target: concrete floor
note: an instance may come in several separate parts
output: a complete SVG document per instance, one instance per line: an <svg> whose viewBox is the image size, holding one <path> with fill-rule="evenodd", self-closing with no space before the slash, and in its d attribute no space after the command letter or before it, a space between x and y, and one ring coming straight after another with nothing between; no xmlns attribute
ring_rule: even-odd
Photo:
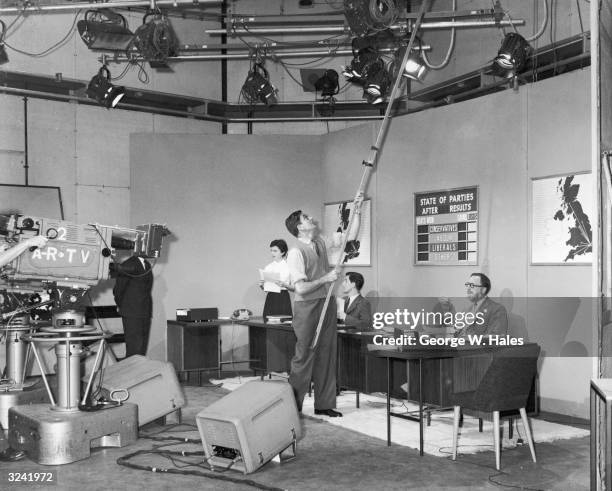
<svg viewBox="0 0 612 491"><path fill-rule="evenodd" d="M459 455L458 461L425 455L421 458L416 450L398 446L387 447L386 442L306 417L302 421L303 438L299 441L297 459L281 464L272 462L247 476L232 470L207 476L169 474L129 468L117 464L116 459L139 450L146 450L169 442L141 438L134 444L124 448L95 449L89 459L60 466L43 466L26 459L11 463L0 463L0 489L11 490L50 487L9 483L9 472L56 472L58 483L55 489L74 489L91 491L112 489L131 490L250 490L254 489L325 490L373 490L412 489L427 490L450 489L480 490L501 488L573 490L589 489L589 439L583 438L535 445L539 464L532 464L527 445L502 452L502 472L495 471L493 450L470 455ZM200 410L227 393L224 388L197 387L189 390L192 396L183 412L183 423L193 425ZM152 422L141 429L143 433L199 438L197 431L188 426L166 427ZM139 455L129 461L145 466L173 467L169 461L159 456ZM202 450L201 446L182 444L168 449ZM191 466L183 469L210 474L207 468ZM198 464L202 457L183 459Z"/></svg>

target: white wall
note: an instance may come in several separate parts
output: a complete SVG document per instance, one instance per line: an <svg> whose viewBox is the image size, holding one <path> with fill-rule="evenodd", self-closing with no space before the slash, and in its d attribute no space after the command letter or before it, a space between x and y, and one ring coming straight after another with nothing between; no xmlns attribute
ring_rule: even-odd
<svg viewBox="0 0 612 491"><path fill-rule="evenodd" d="M581 343L590 355L594 355L593 347L594 333L591 321L591 266L529 266L529 191L531 178L590 170L589 69L570 73L534 84L468 101L396 118L392 122L376 172L367 194L373 201L374 258L372 267L355 268L364 274L367 291L382 297L465 297L463 284L472 271L483 271L492 278L492 296L502 296L509 305L512 334L527 334L530 340L540 343L547 356L540 370L540 391L543 409L583 417L588 417L588 382L592 374L590 358L560 357L572 343ZM475 267L452 267L414 266L414 193L479 185L479 265ZM379 125L373 124L332 134L326 138L323 167L325 187L324 202L351 198L356 190L356 177L361 174L358 164L366 155ZM554 305L555 311L541 312L543 301L547 309ZM574 297L556 303L555 297Z"/></svg>
<svg viewBox="0 0 612 491"><path fill-rule="evenodd" d="M230 316L235 309L245 307L261 316L265 296L258 286L258 269L270 262L269 242L277 238L292 240L284 225L285 218L296 209L317 210L322 200L321 179L321 139L316 136L282 136L212 135L204 138L193 135L162 135L138 134L131 137L132 182L132 223L166 222L172 234L155 269L153 325L148 355L165 359L166 320L175 318L175 309L189 307L218 307L220 316ZM227 360L232 355L234 360L248 358L246 327L236 327L223 340L223 345L238 347L225 355Z"/></svg>

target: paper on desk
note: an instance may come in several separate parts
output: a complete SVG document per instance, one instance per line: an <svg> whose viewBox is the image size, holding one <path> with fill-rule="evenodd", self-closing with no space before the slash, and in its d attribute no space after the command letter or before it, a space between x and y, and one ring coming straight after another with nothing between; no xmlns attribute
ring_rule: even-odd
<svg viewBox="0 0 612 491"><path fill-rule="evenodd" d="M264 281L263 287L264 291L269 292L274 292L278 293L281 292L281 287L274 282L280 281L280 272L270 272L259 269L260 279Z"/></svg>

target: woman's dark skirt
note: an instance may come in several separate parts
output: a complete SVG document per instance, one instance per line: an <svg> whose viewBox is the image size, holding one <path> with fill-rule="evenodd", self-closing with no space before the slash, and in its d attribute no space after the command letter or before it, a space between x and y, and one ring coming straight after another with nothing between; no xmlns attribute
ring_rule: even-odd
<svg viewBox="0 0 612 491"><path fill-rule="evenodd" d="M292 310L290 296L287 290L282 290L278 293L274 292L268 292L266 298L263 310L264 322L267 316L274 315L283 315L292 316Z"/></svg>

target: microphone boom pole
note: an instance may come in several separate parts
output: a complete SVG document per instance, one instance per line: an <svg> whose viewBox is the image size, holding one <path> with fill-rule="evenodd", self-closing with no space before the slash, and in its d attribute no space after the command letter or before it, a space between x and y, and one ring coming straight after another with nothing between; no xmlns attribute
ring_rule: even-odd
<svg viewBox="0 0 612 491"><path fill-rule="evenodd" d="M390 124L392 107L403 81L402 73L409 56L424 15L429 5L429 0L422 0L421 8L415 21L408 45L405 51L397 73L381 125L378 132L375 142L371 147L368 158L362 162L364 169L362 175L361 181L353 202L355 206L358 199L364 196L366 191L370 176L377 161L378 155L382 146ZM316 347L320 334L333 289L333 282L328 288L326 297L311 346L311 350ZM355 214L351 212L347 231L344 235L341 246L341 253L336 261L335 269L342 267L342 261L344 257L348 236L351 231Z"/></svg>

